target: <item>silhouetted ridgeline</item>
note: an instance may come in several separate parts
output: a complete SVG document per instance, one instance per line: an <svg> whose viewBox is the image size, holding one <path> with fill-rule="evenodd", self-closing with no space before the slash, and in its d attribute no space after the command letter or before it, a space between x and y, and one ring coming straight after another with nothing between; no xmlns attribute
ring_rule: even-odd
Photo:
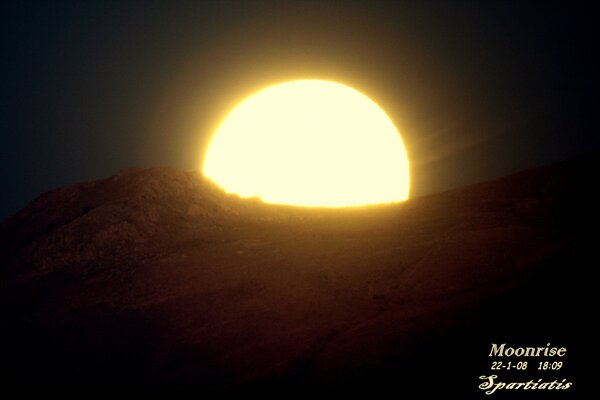
<svg viewBox="0 0 600 400"><path fill-rule="evenodd" d="M570 349L560 376L576 380L578 360L585 346L577 334L583 323L570 311L587 300L582 285L591 256L586 226L594 212L588 188L598 171L598 154L591 155L476 185L420 198L401 204L350 209L308 209L264 204L227 194L197 174L163 168L126 170L108 179L68 186L43 194L0 225L1 273L0 290L1 374L5 387L15 389L135 388L140 389L182 388L203 391L266 391L270 393L324 390L372 393L391 389L392 393L459 394L465 398L480 396L478 377L490 371L489 348L492 341L516 347L546 345L547 340ZM578 394L577 383L568 392Z"/></svg>

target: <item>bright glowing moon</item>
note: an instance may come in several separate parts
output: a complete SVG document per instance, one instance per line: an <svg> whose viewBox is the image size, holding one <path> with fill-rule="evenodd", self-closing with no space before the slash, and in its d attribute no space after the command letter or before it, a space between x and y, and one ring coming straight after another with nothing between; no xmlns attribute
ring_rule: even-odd
<svg viewBox="0 0 600 400"><path fill-rule="evenodd" d="M314 80L299 80L277 84L262 90L245 99L229 113L214 134L204 159L203 174L228 191L246 197L256 196L269 203L309 206L342 207L402 201L408 199L410 182L408 157L400 135L387 114L371 99L350 87L330 81Z"/></svg>

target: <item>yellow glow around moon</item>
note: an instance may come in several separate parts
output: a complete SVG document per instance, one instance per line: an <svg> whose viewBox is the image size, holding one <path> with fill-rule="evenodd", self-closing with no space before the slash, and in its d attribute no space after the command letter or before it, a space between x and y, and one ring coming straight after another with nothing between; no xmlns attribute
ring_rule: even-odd
<svg viewBox="0 0 600 400"><path fill-rule="evenodd" d="M407 200L409 193L409 162L401 137L387 114L374 102L356 90L335 82L318 80L299 80L277 84L262 90L245 99L229 113L214 134L204 159L203 174L228 191L247 197L256 196L269 203L310 206L343 207Z"/></svg>

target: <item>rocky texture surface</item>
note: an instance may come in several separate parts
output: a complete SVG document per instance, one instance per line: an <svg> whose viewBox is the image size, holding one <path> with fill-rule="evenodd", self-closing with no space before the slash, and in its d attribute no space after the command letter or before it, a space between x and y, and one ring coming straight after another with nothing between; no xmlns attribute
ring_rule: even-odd
<svg viewBox="0 0 600 400"><path fill-rule="evenodd" d="M597 172L596 154L489 182L397 204L353 209L307 209L272 205L228 195L199 175L163 168L126 170L108 179L64 187L42 195L0 225L1 373L10 388L183 388L204 391L296 391L329 390L417 392L424 395L435 392L478 396L478 376L489 371L489 346L493 340L514 341L516 345L544 345L551 339L577 350L577 336L571 331L581 323L568 309L584 301L580 285L589 255L585 225L593 210L588 191L589 177ZM576 374L575 359L563 373Z"/></svg>

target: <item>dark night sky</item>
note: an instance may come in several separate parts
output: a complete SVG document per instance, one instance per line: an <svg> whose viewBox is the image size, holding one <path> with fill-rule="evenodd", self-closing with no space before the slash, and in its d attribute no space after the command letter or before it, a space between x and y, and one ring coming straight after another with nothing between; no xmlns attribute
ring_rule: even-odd
<svg viewBox="0 0 600 400"><path fill-rule="evenodd" d="M598 137L592 127L591 79L598 73L592 62L594 48L593 11L571 1L556 7L550 3L494 2L224 2L131 1L37 2L20 1L1 5L2 76L1 185L0 219L20 208L39 193L65 184L106 177L123 168L166 165L187 170L199 167L207 139L226 111L244 96L261 87L282 80L305 78L331 79L351 85L375 100L387 111L402 132L412 164L413 195L420 195L493 178L527 168L568 158L598 147Z"/></svg>

